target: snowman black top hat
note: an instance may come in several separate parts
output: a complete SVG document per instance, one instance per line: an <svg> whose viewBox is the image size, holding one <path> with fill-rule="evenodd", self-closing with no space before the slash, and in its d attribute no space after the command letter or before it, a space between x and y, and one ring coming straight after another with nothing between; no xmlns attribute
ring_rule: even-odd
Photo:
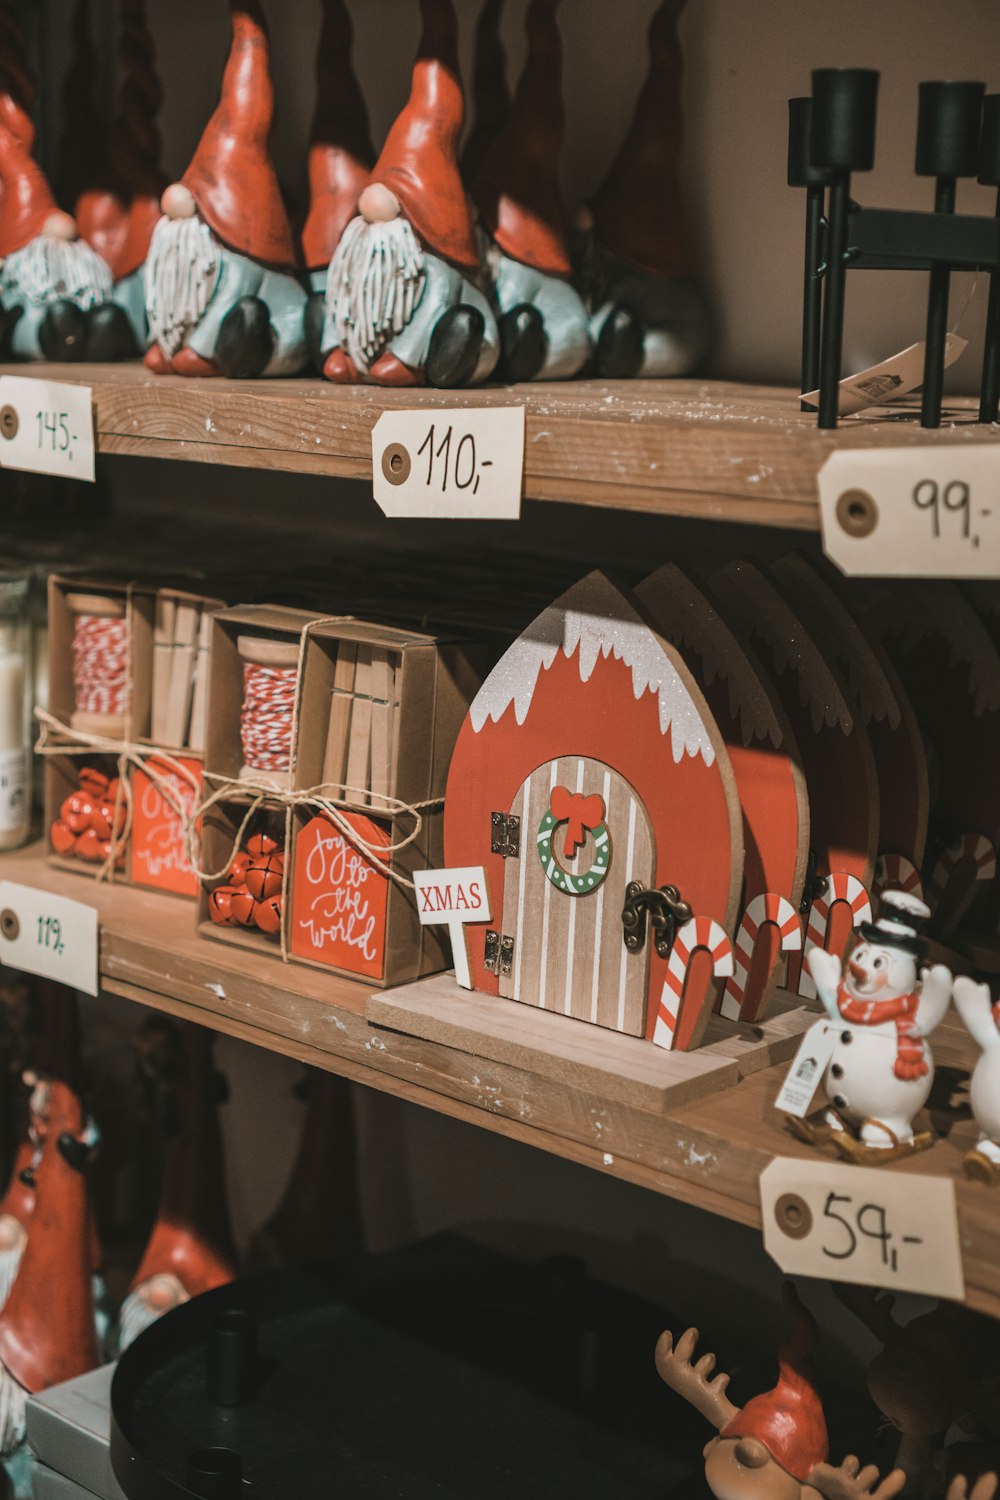
<svg viewBox="0 0 1000 1500"><path fill-rule="evenodd" d="M882 895L878 920L860 924L860 931L864 940L870 943L898 948L920 960L926 955L926 942L923 936L923 930L931 915L930 908L920 899L906 892L891 890Z"/></svg>

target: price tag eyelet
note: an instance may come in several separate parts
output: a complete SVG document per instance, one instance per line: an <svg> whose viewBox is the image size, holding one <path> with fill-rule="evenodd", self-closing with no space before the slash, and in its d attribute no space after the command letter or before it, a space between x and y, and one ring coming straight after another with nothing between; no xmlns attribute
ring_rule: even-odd
<svg viewBox="0 0 1000 1500"><path fill-rule="evenodd" d="M878 507L872 495L861 489L849 489L839 496L836 509L837 519L842 529L849 535L856 538L864 538L870 536L877 528L879 516Z"/></svg>
<svg viewBox="0 0 1000 1500"><path fill-rule="evenodd" d="M394 486L399 486L405 484L409 477L412 469L412 462L408 451L402 444L396 443L385 448L382 459L382 472L387 481Z"/></svg>
<svg viewBox="0 0 1000 1500"><path fill-rule="evenodd" d="M798 1240L807 1237L813 1227L813 1215L806 1201L797 1194L791 1193L782 1195L775 1205L775 1219L782 1232L790 1238Z"/></svg>
<svg viewBox="0 0 1000 1500"><path fill-rule="evenodd" d="M19 429L19 420L17 412L13 406L6 404L0 410L0 434L4 439L9 441L15 438Z"/></svg>
<svg viewBox="0 0 1000 1500"><path fill-rule="evenodd" d="M8 941L15 941L20 934L20 924L16 914L11 908L5 908L0 914L0 934Z"/></svg>

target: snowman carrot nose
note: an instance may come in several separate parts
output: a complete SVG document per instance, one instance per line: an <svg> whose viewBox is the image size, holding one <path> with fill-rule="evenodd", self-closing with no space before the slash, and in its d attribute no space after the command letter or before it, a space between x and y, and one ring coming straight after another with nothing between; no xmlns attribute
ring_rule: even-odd
<svg viewBox="0 0 1000 1500"><path fill-rule="evenodd" d="M853 961L849 961L848 967L852 978L858 982L863 982L869 978L868 971L861 965Z"/></svg>

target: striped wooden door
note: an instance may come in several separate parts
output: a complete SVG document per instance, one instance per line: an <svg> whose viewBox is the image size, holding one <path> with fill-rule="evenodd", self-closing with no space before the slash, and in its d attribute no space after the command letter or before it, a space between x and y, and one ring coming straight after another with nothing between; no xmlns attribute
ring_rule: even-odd
<svg viewBox="0 0 1000 1500"><path fill-rule="evenodd" d="M646 810L626 780L599 762L579 757L564 757L538 768L521 787L509 812L521 819L521 855L507 864L504 885L503 933L515 939L512 973L500 979L500 995L636 1036L644 1035L646 1026L649 955L648 942L639 954L629 954L624 944L621 916L629 881L652 885L655 868L654 837ZM596 793L603 798L611 844L609 873L595 891L577 896L558 889L547 876L538 851L538 828L549 809L552 791L557 785L590 796ZM552 839L552 851L568 874L581 876L594 865L595 837L590 833L572 861L563 862L562 826Z"/></svg>

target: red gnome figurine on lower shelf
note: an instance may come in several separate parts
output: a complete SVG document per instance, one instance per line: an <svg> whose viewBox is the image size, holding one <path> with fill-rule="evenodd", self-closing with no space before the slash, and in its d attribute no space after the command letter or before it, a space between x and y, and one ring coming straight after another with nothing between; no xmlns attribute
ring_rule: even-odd
<svg viewBox="0 0 1000 1500"><path fill-rule="evenodd" d="M775 1387L738 1408L727 1398L728 1374L712 1377L716 1359L709 1352L693 1363L698 1333L689 1328L675 1346L670 1332L664 1332L657 1345L656 1362L660 1377L719 1430L704 1449L706 1482L717 1500L812 1500L817 1494L827 1500L891 1500L903 1487L905 1475L898 1469L879 1484L875 1466L863 1468L855 1457L847 1457L838 1469L828 1463L828 1440L824 1412L811 1375L810 1360L817 1341L816 1323L801 1303L791 1283L785 1283L784 1300L792 1327L779 1355L779 1378Z"/></svg>
<svg viewBox="0 0 1000 1500"><path fill-rule="evenodd" d="M27 1241L14 1285L0 1315L0 1457L11 1457L25 1438L25 1407L28 1396L93 1369L100 1362L95 1330L85 1169L90 1149L84 1139L85 1120L81 1103L70 1087L55 1081L39 1079L34 1088L45 1100L33 1100L33 1109L45 1114L46 1128L39 1161L34 1171L35 1199Z"/></svg>

